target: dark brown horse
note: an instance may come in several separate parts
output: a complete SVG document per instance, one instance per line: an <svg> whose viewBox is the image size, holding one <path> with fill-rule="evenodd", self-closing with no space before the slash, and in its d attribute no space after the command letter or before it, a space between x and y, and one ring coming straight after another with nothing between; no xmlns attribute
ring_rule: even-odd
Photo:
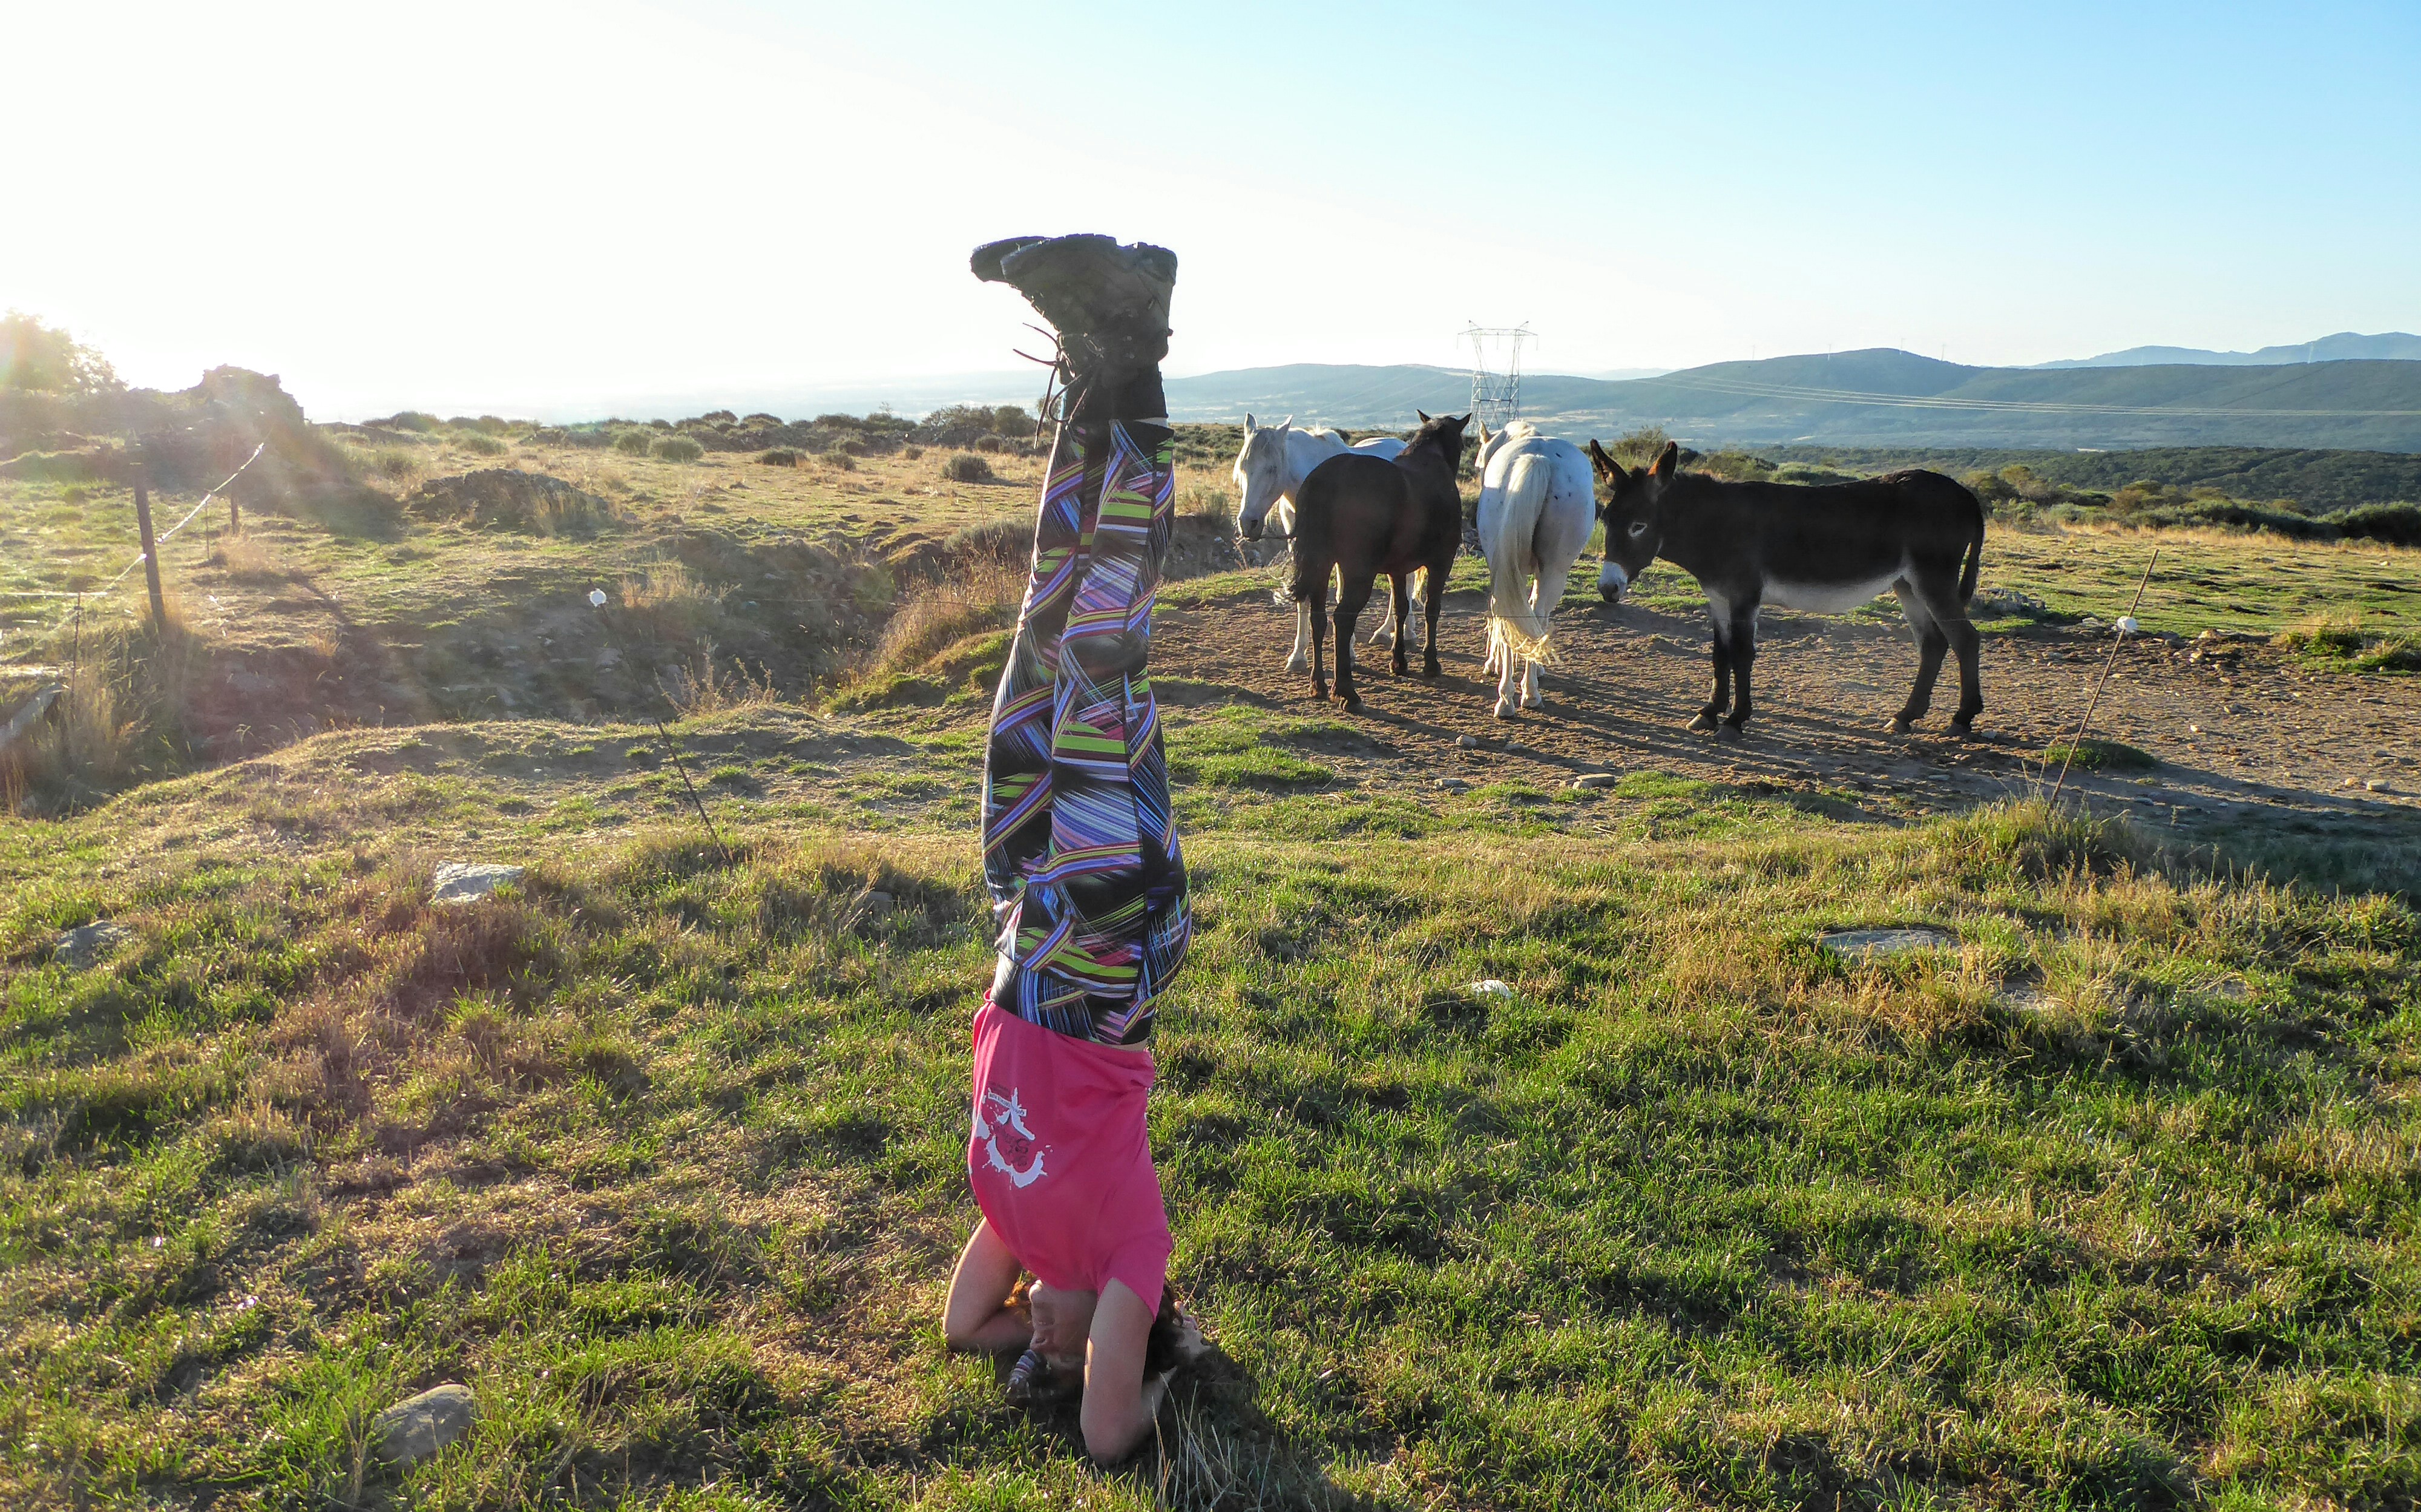
<svg viewBox="0 0 2421 1512"><path fill-rule="evenodd" d="M1337 667L1335 690L1349 712L1362 707L1351 681L1354 626L1382 571L1391 577L1397 635L1393 648L1393 671L1406 674L1410 577L1426 568L1426 641L1421 677L1438 677L1437 626L1450 564L1461 541L1462 509L1456 479L1469 416L1433 418L1418 411L1422 425L1403 452L1392 460L1356 452L1334 457L1314 467L1295 497L1294 572L1289 589L1295 601L1319 604L1333 569L1341 578L1334 617ZM1311 616L1311 667L1315 698L1329 696L1322 662L1323 624L1317 611Z"/></svg>

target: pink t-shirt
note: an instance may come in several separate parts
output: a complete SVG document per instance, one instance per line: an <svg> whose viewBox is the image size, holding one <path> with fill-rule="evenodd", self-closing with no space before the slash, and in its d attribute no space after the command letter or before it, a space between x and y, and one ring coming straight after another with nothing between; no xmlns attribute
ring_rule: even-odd
<svg viewBox="0 0 2421 1512"><path fill-rule="evenodd" d="M1156 1315L1173 1247L1163 1195L1149 1152L1145 1110L1156 1069L1150 1053L1115 1049L1043 1029L986 1001L974 1021L973 1124L967 1161L976 1200L992 1228L1026 1269L1053 1288L1099 1291L1112 1279L1124 1282Z"/></svg>

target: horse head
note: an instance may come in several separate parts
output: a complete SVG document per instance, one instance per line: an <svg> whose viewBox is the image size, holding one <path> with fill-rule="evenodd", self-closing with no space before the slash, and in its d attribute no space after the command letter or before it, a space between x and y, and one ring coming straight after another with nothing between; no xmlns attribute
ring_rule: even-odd
<svg viewBox="0 0 2421 1512"><path fill-rule="evenodd" d="M1471 413L1460 417L1448 415L1433 416L1416 409L1421 425L1405 447L1405 457L1425 449L1433 449L1442 455L1450 469L1459 469L1464 440L1464 429L1473 419Z"/></svg>
<svg viewBox="0 0 2421 1512"><path fill-rule="evenodd" d="M1595 471L1608 483L1608 498L1601 512L1605 531L1605 550L1599 581L1601 595L1608 602L1617 601L1630 584L1654 560L1662 545L1665 528L1663 495L1678 470L1678 445L1669 442L1650 467L1626 471L1592 438L1585 448Z"/></svg>
<svg viewBox="0 0 2421 1512"><path fill-rule="evenodd" d="M1243 444L1231 474L1240 491L1240 505L1236 524L1239 537L1248 540L1260 538L1269 513L1288 491L1288 441L1292 415L1272 427L1260 427L1249 413L1245 421Z"/></svg>

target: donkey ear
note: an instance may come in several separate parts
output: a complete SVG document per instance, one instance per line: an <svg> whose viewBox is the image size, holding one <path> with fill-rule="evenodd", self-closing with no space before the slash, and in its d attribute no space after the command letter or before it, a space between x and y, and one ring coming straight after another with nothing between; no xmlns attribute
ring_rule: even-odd
<svg viewBox="0 0 2421 1512"><path fill-rule="evenodd" d="M1483 418L1478 425L1478 441L1483 450L1490 441L1490 435Z"/></svg>
<svg viewBox="0 0 2421 1512"><path fill-rule="evenodd" d="M1678 444L1669 440L1653 465L1651 475L1660 482L1670 480L1678 468Z"/></svg>
<svg viewBox="0 0 2421 1512"><path fill-rule="evenodd" d="M1244 430L1247 435L1254 433L1257 428L1254 415L1248 412L1244 423Z"/></svg>
<svg viewBox="0 0 2421 1512"><path fill-rule="evenodd" d="M1610 457L1596 439L1592 438L1586 442L1585 449L1597 474L1618 486L1626 480L1621 468Z"/></svg>
<svg viewBox="0 0 2421 1512"><path fill-rule="evenodd" d="M1419 421L1423 424L1428 424L1431 417L1427 413L1416 408L1415 413Z"/></svg>
<svg viewBox="0 0 2421 1512"><path fill-rule="evenodd" d="M1281 430L1287 430L1290 429L1294 418L1290 413L1275 428Z"/></svg>

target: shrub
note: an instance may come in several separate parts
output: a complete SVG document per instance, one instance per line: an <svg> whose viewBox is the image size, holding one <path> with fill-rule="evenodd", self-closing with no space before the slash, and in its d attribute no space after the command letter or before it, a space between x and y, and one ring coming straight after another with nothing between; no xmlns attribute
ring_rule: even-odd
<svg viewBox="0 0 2421 1512"><path fill-rule="evenodd" d="M855 429L864 428L866 422L855 416L836 413L817 415L812 422L817 427Z"/></svg>
<svg viewBox="0 0 2421 1512"><path fill-rule="evenodd" d="M465 450L478 456L492 456L501 455L508 449L507 444L490 435L475 432L458 437L458 444Z"/></svg>
<svg viewBox="0 0 2421 1512"><path fill-rule="evenodd" d="M2326 519L2347 537L2376 540L2407 547L2421 547L2421 505L2410 503L2381 503L2359 506L2334 513Z"/></svg>
<svg viewBox="0 0 2421 1512"><path fill-rule="evenodd" d="M441 428L441 423L434 415L420 412L398 412L383 422L372 422L387 429L425 434L433 432Z"/></svg>
<svg viewBox="0 0 2421 1512"><path fill-rule="evenodd" d="M705 448L697 442L685 436L673 435L661 438L651 446L652 454L662 460L679 462L693 462L702 459Z"/></svg>
<svg viewBox="0 0 2421 1512"><path fill-rule="evenodd" d="M988 461L981 456L968 452L952 453L944 462L941 471L943 478L953 482L972 484L991 483L996 480L996 476Z"/></svg>
<svg viewBox="0 0 2421 1512"><path fill-rule="evenodd" d="M775 466L795 467L800 463L801 455L797 450L786 447L776 447L760 452L756 459L761 464Z"/></svg>
<svg viewBox="0 0 2421 1512"><path fill-rule="evenodd" d="M741 424L750 427L778 427L784 424L780 417L768 413L758 412L743 417Z"/></svg>
<svg viewBox="0 0 2421 1512"><path fill-rule="evenodd" d="M653 440L646 430L634 430L622 431L614 438L613 446L615 450L633 455L644 456L648 452Z"/></svg>
<svg viewBox="0 0 2421 1512"><path fill-rule="evenodd" d="M840 471L853 471L856 465L854 456L837 446L824 454L822 460L827 464Z"/></svg>
<svg viewBox="0 0 2421 1512"><path fill-rule="evenodd" d="M901 455L907 460L920 460L924 452L924 448L914 444L903 446Z"/></svg>

